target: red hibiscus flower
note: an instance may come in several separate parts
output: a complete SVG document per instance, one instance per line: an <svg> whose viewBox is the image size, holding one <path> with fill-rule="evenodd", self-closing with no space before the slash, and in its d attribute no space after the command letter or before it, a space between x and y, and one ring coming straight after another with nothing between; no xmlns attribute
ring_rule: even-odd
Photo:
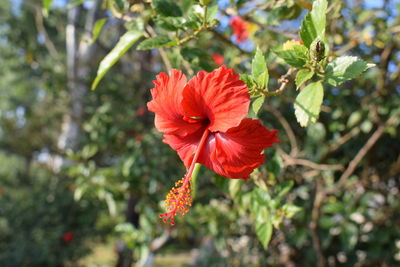
<svg viewBox="0 0 400 267"><path fill-rule="evenodd" d="M224 57L220 54L216 53L212 55L212 57L216 65L219 66L223 64L224 62Z"/></svg>
<svg viewBox="0 0 400 267"><path fill-rule="evenodd" d="M67 232L62 235L62 239L66 244L67 242L67 244L72 242L74 238L74 233L72 232Z"/></svg>
<svg viewBox="0 0 400 267"><path fill-rule="evenodd" d="M163 133L165 143L169 144L177 152L187 168L187 172L183 179L176 183L174 187L167 196L166 202L166 208L168 212L160 215L165 221L170 220L174 225L174 218L177 213L184 215L191 204L190 181L196 162L204 165L220 175L229 178L237 178L247 179L253 170L264 162L263 150L278 141L276 130L269 131L257 120L246 118L250 102L250 98L247 87L231 69L222 66L210 73L201 71L188 82L184 74L177 70L172 70L169 77L166 73L160 73L154 82L155 86L151 91L153 99L147 104L150 111L155 112L155 125L158 130Z"/></svg>
<svg viewBox="0 0 400 267"><path fill-rule="evenodd" d="M243 42L249 38L249 30L248 32L249 23L238 16L234 16L230 21L230 26L232 27L234 36L235 36L238 43L242 43Z"/></svg>

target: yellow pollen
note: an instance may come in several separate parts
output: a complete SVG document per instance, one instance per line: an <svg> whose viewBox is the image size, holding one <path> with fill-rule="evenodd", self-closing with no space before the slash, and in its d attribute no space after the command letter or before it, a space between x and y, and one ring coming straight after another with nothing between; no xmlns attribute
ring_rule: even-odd
<svg viewBox="0 0 400 267"><path fill-rule="evenodd" d="M182 179L175 183L175 185L166 196L166 200L164 202L167 213L161 214L160 213L160 217L166 217L162 220L165 222L170 220L172 226L175 224L174 219L178 212L181 216L185 216L187 212L188 212L192 202L190 178L183 177Z"/></svg>

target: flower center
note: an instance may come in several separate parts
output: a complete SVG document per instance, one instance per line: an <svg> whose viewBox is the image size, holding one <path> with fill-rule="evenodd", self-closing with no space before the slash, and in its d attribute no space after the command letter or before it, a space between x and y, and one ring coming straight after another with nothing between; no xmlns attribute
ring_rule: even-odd
<svg viewBox="0 0 400 267"><path fill-rule="evenodd" d="M189 117L185 116L184 115L183 120L189 123L196 123L201 122L207 118L193 116Z"/></svg>
<svg viewBox="0 0 400 267"><path fill-rule="evenodd" d="M178 212L181 216L185 216L188 211L192 201L191 192L191 183L190 183L195 165L206 143L209 134L209 130L205 129L198 146L196 150L191 164L184 177L179 181L175 185L168 194L165 201L164 201L167 212L159 215L161 217L159 218L166 217L162 220L166 223L169 219L171 224L172 225L176 224L174 220Z"/></svg>

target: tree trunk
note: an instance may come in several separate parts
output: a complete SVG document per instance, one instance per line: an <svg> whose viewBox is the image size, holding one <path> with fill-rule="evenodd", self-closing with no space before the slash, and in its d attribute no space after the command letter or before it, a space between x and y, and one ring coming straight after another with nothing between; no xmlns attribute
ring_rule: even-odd
<svg viewBox="0 0 400 267"><path fill-rule="evenodd" d="M88 75L90 71L90 60L95 51L96 46L89 43L95 20L96 12L98 8L98 1L95 1L89 8L86 16L85 29L82 39L79 42L77 32L79 20L79 16L82 12L82 6L75 6L68 11L68 21L66 29L67 80L67 86L69 94L69 109L63 117L61 132L57 142L57 145L61 155L56 156L53 165L54 171L59 172L61 168L69 164L65 157L66 152L71 150L74 151L78 148L81 131L81 124L83 117L84 98L88 88L84 80Z"/></svg>

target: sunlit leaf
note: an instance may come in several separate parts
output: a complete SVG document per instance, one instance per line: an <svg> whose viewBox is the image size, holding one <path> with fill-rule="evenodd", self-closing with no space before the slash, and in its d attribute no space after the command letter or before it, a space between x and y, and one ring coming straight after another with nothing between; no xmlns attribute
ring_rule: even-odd
<svg viewBox="0 0 400 267"><path fill-rule="evenodd" d="M155 37L149 38L143 41L137 46L137 50L147 50L164 47L168 47L176 45L176 41L175 40L171 40L170 38L166 36L161 35Z"/></svg>
<svg viewBox="0 0 400 267"><path fill-rule="evenodd" d="M315 82L308 85L308 86L301 90L296 99L295 104L294 102L295 113L297 120L302 127L305 127L311 123L316 122L319 116L320 110L322 104L323 98L323 87L321 82Z"/></svg>
<svg viewBox="0 0 400 267"><path fill-rule="evenodd" d="M93 28L93 31L92 38L91 42L95 42L97 39L102 29L106 22L107 22L108 18L104 18L97 20Z"/></svg>
<svg viewBox="0 0 400 267"><path fill-rule="evenodd" d="M302 69L298 71L295 80L297 90L303 83L304 83L313 77L314 73L314 72L308 69Z"/></svg>
<svg viewBox="0 0 400 267"><path fill-rule="evenodd" d="M266 220L266 221L259 219L257 220L256 221L256 234L259 240L262 244L265 249L267 249L270 241L271 240L272 232L273 229L271 220Z"/></svg>
<svg viewBox="0 0 400 267"><path fill-rule="evenodd" d="M252 75L253 79L257 84L259 88L266 88L268 84L269 76L269 75L266 63L265 58L262 52L259 48L257 48L256 53L252 61Z"/></svg>
<svg viewBox="0 0 400 267"><path fill-rule="evenodd" d="M299 56L298 52L293 49L287 50L273 49L272 52L274 52L277 56L281 58L288 64L294 67L299 68L303 67L306 63L306 59L302 56Z"/></svg>
<svg viewBox="0 0 400 267"><path fill-rule="evenodd" d="M324 41L325 37L326 17L327 1L325 0L314 0L312 11L306 15L302 22L300 30L300 36L305 46L309 48L311 44L317 37Z"/></svg>
<svg viewBox="0 0 400 267"><path fill-rule="evenodd" d="M219 9L218 5L215 5L208 7L207 11L206 18L207 23L211 23L216 17L217 11L218 13L218 7Z"/></svg>
<svg viewBox="0 0 400 267"><path fill-rule="evenodd" d="M281 183L276 186L276 193L278 198L280 198L288 193L292 187L293 187L294 183L293 181L286 181L282 183Z"/></svg>
<svg viewBox="0 0 400 267"><path fill-rule="evenodd" d="M96 77L92 84L91 89L94 90L97 86L100 81L109 70L121 57L125 52L143 36L143 32L131 30L122 35L115 47L112 49L110 53L106 55L104 59L100 63Z"/></svg>
<svg viewBox="0 0 400 267"><path fill-rule="evenodd" d="M261 96L260 96L253 101L252 105L252 109L255 115L257 115L263 104L265 100L265 96L263 95Z"/></svg>
<svg viewBox="0 0 400 267"><path fill-rule="evenodd" d="M352 79L356 77L369 68L374 67L376 64L369 64L364 61L353 56L342 56L335 59L327 65L326 70L328 83L334 86L337 86L348 80Z"/></svg>
<svg viewBox="0 0 400 267"><path fill-rule="evenodd" d="M47 17L49 13L51 5L52 5L53 1L54 0L42 0L43 11L43 15Z"/></svg>

